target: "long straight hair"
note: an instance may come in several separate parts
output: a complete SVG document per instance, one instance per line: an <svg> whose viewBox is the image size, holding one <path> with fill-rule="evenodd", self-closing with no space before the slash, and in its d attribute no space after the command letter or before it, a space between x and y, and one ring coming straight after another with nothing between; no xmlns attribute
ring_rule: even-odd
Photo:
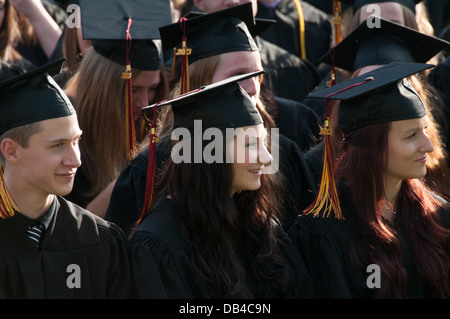
<svg viewBox="0 0 450 319"><path fill-rule="evenodd" d="M68 82L65 91L67 95L73 97L80 127L83 132L82 140L80 142L80 147L83 164L80 168L85 174L91 186L90 190L85 196L94 197L98 194L112 181L116 179L127 163L126 148L125 94L126 84L121 77L124 67L100 55L91 47L87 52L77 72ZM150 122L145 115L141 115L135 122L136 140L138 144L144 144L147 138L150 127ZM156 101L164 99L167 93L167 80L162 69L161 71L161 83L157 91ZM141 71L133 69L133 77L137 76Z"/></svg>
<svg viewBox="0 0 450 319"><path fill-rule="evenodd" d="M351 253L353 263L364 267L370 264L374 263L380 266L383 281L377 297L407 297L407 279L406 271L402 263L401 243L395 230L382 217L382 208L385 198L384 179L388 156L388 134L391 123L382 123L368 126L350 133L346 137L346 149L336 166L336 177L346 183L350 188L356 211L356 238L353 242ZM397 202L402 207L401 224L403 225L407 243L410 248L417 268L430 289L427 293L433 297L442 297L449 292L448 281L449 259L447 254L449 231L442 226L438 212L443 203L437 199L420 179L403 180Z"/></svg>

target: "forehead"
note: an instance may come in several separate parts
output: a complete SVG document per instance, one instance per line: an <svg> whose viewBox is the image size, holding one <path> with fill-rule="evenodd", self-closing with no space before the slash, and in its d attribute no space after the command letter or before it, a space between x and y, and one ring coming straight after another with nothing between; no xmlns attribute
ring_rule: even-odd
<svg viewBox="0 0 450 319"><path fill-rule="evenodd" d="M425 117L411 119L396 121L391 122L389 132L396 133L400 133L416 129L420 129L427 125L427 120L428 122L427 116L423 116Z"/></svg>
<svg viewBox="0 0 450 319"><path fill-rule="evenodd" d="M265 138L267 135L267 131L263 125L264 124L260 124L258 125L254 125L236 128L235 131L235 138L246 137Z"/></svg>
<svg viewBox="0 0 450 319"><path fill-rule="evenodd" d="M35 135L40 135L41 137L48 138L70 138L81 134L81 130L80 130L76 114L68 116L49 119L38 122L41 128L40 132Z"/></svg>

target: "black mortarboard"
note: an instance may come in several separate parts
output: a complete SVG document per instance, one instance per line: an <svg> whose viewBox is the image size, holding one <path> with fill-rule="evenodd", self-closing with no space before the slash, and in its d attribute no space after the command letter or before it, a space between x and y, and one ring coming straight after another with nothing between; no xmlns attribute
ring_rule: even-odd
<svg viewBox="0 0 450 319"><path fill-rule="evenodd" d="M92 45L95 51L106 58L126 67L121 77L126 80L126 124L127 158L130 159L135 156L136 144L132 104L132 69L145 70L160 70L162 63L159 51L152 39L159 38L158 26L170 23L172 19L169 0L154 0L150 2L146 0L80 0L81 16L83 35L84 39L92 39Z"/></svg>
<svg viewBox="0 0 450 319"><path fill-rule="evenodd" d="M174 128L182 127L189 128L193 128L193 119L201 119L203 129L214 127L219 129L240 127L261 124L262 119L254 103L248 95L237 83L246 79L262 74L263 71L256 72L235 76L209 85L203 86L197 89L181 95L144 108L142 110L160 106L171 105L174 116Z"/></svg>
<svg viewBox="0 0 450 319"><path fill-rule="evenodd" d="M378 65L387 64L391 62L408 62L425 63L442 50L449 46L449 42L439 38L430 36L405 26L380 18L378 18L379 25L377 27L369 26L368 20L362 23L352 32L320 59L321 61L330 64L334 61L335 66L352 72L359 68L370 65Z"/></svg>
<svg viewBox="0 0 450 319"><path fill-rule="evenodd" d="M260 71L241 75L235 76L194 90L143 108L143 110L153 109L153 119L155 119L156 107L171 105L174 118L173 128L186 128L192 133L194 129L194 120L202 120L202 130L209 128L216 128L220 129L241 127L262 124L263 120L255 104L238 82L259 75L265 71ZM149 212L152 202L156 166L155 153L155 146L157 139L155 133L155 121L154 120L150 137L149 154L145 196L139 224Z"/></svg>
<svg viewBox="0 0 450 319"><path fill-rule="evenodd" d="M422 101L418 94L405 78L408 76L432 67L430 64L394 62L375 70L339 83L331 87L314 92L307 97L342 100L339 107L339 126L346 133L371 124L418 118L422 117L426 114L426 110Z"/></svg>
<svg viewBox="0 0 450 319"><path fill-rule="evenodd" d="M47 64L24 73L7 78L4 77L0 79L0 135L13 128L28 124L50 119L68 116L76 113L68 98L62 90L56 83L51 76L60 72L63 63L65 59L60 60ZM0 218L5 218L13 216L17 208L12 198L7 189L3 174L3 170L0 163Z"/></svg>
<svg viewBox="0 0 450 319"><path fill-rule="evenodd" d="M418 118L425 116L426 110L420 97L405 77L431 67L433 65L415 63L393 62L389 64L357 77L344 81L322 90L315 91L306 97L323 98L325 106L330 102L326 99L336 99L341 100L339 108L339 125L343 132L347 133L371 124ZM320 133L325 135L325 147L322 177L317 197L311 205L304 210L305 214L311 214L315 217L320 216L329 216L332 210L338 220L343 218L334 177L333 161L331 145L331 137L332 131L327 123Z"/></svg>
<svg viewBox="0 0 450 319"><path fill-rule="evenodd" d="M160 27L160 33L163 50L172 49L181 45L183 36L186 36L186 45L191 51L189 58L189 63L204 58L228 52L239 51L256 51L258 48L251 35L249 29L254 27L255 23L252 11L252 6L249 2L245 4L236 6L227 9L205 14L188 17L182 24L180 22Z"/></svg>
<svg viewBox="0 0 450 319"><path fill-rule="evenodd" d="M403 5L408 8L413 12L415 12L415 5L423 0L340 0L343 2L349 5L353 5L353 11L355 12L359 9L365 5L372 4L387 2L395 2Z"/></svg>
<svg viewBox="0 0 450 319"><path fill-rule="evenodd" d="M12 128L48 119L67 116L74 114L75 110L66 95L56 83L51 76L60 72L63 63L66 59L60 59L29 71L7 79L1 79L0 86L0 135Z"/></svg>
<svg viewBox="0 0 450 319"><path fill-rule="evenodd" d="M167 24L171 22L171 14L169 1L163 0L154 0L150 2L146 0L80 0L81 18L84 39L92 39L92 44L95 50L103 56L113 61L122 65L126 65L127 57L127 34L128 28L131 41L130 49L128 53L128 57L132 67L136 69L145 70L159 70L161 66L161 61L159 53L153 39L159 39L158 27Z"/></svg>

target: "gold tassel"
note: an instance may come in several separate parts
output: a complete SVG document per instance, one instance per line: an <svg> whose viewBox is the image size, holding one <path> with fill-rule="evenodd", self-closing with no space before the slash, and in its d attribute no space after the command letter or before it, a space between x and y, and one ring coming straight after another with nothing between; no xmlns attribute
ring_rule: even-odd
<svg viewBox="0 0 450 319"><path fill-rule="evenodd" d="M0 165L0 218L5 219L14 216L15 212L18 211L17 205L15 203L6 186L6 185L1 164Z"/></svg>
<svg viewBox="0 0 450 319"><path fill-rule="evenodd" d="M296 7L299 19L299 34L300 46L301 58L305 60L307 59L306 54L305 35L305 24L304 20L303 11L299 0L294 0Z"/></svg>
<svg viewBox="0 0 450 319"><path fill-rule="evenodd" d="M332 130L329 124L329 120L325 119L325 127L321 129L320 134L324 136L325 140L324 161L321 181L318 194L314 202L303 211L307 214L311 214L315 217L319 216L320 212L322 212L322 217L329 217L331 212L334 211L336 219L344 219L342 215L339 198L334 176L333 157L331 143Z"/></svg>
<svg viewBox="0 0 450 319"><path fill-rule="evenodd" d="M129 59L129 55L131 48L131 40L132 42L130 31L132 23L131 17L129 17L126 32L126 56L125 60L126 70L122 74L122 79L126 79L126 152L127 160L129 161L133 159L135 155L136 151L136 138L134 118L133 114L132 91L132 78L131 63Z"/></svg>
<svg viewBox="0 0 450 319"><path fill-rule="evenodd" d="M333 5L333 16L332 21L335 27L335 45L342 41L342 33L341 29L342 19L341 15L342 11L341 1L335 0L332 1Z"/></svg>
<svg viewBox="0 0 450 319"><path fill-rule="evenodd" d="M131 65L126 65L126 71L122 75L122 79L126 79L126 140L127 160L132 160L130 159L134 158L136 148L135 123L134 122L132 98L132 78Z"/></svg>
<svg viewBox="0 0 450 319"><path fill-rule="evenodd" d="M182 45L181 49L176 49L175 55L181 56L181 66L180 83L180 87L181 91L180 94L186 93L190 91L189 70L189 65L188 56L192 53L192 49L188 48L187 45L186 28L185 24L187 19L183 17L180 20L180 27L182 31Z"/></svg>

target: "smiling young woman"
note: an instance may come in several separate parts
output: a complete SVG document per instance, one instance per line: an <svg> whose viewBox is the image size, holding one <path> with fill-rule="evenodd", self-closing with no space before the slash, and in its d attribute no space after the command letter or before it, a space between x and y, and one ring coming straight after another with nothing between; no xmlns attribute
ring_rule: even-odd
<svg viewBox="0 0 450 319"><path fill-rule="evenodd" d="M430 66L416 63L392 63L383 67L346 81L316 94L341 100L339 108L339 125L343 130L345 139L343 152L336 164L335 174L343 219L315 217L311 214L301 215L291 233L300 250L305 252L306 260L316 285L317 297L346 298L448 298L450 218L450 205L437 194L431 191L422 180L427 172L427 155L435 149L427 134L428 117L422 99L405 77ZM379 265L381 286L374 289L367 284L368 276L366 269L371 265Z"/></svg>

